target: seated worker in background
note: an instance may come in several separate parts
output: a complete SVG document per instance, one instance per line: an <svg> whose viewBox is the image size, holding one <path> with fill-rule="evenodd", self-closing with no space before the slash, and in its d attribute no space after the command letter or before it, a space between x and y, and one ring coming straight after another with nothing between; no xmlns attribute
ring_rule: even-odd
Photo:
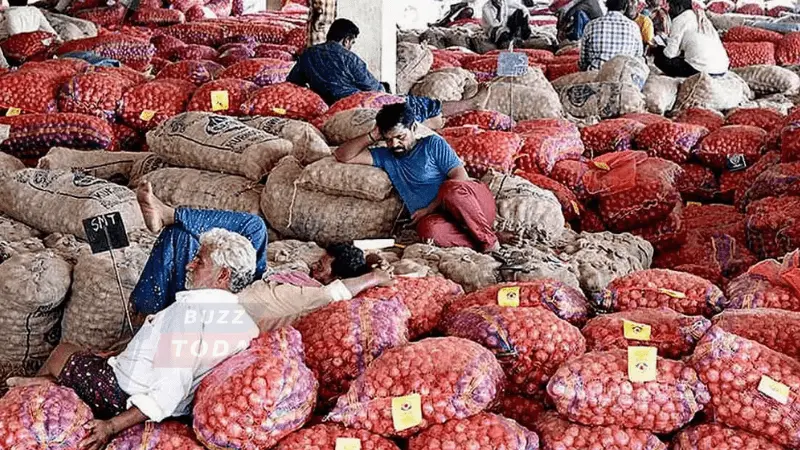
<svg viewBox="0 0 800 450"><path fill-rule="evenodd" d="M592 20L599 18L603 16L603 10L598 0L565 0L567 1L555 2L551 5L551 10L555 10L558 17L557 28L558 33L557 36L559 42L566 41L578 41L583 37L586 25Z"/></svg>
<svg viewBox="0 0 800 450"><path fill-rule="evenodd" d="M606 4L609 10L605 16L591 21L586 27L581 43L579 66L582 71L591 70L599 70L603 63L619 55L625 55L639 58L643 58L643 46L640 29L637 24L623 14L628 10L628 2L636 0L607 0Z"/></svg>
<svg viewBox="0 0 800 450"><path fill-rule="evenodd" d="M325 255L311 267L311 278L303 272L276 273L268 276L263 280L257 281L240 293L241 302L263 333L290 324L301 317L333 302L351 299L367 289L378 286L387 286L393 284L393 272L387 265L377 260L369 261L362 250L350 244L336 244L327 248Z"/></svg>
<svg viewBox="0 0 800 450"><path fill-rule="evenodd" d="M640 29L641 37L644 46L647 47L652 44L655 36L653 23L650 18L642 13L641 4L636 0L631 0L628 5L626 16L635 22Z"/></svg>
<svg viewBox="0 0 800 450"><path fill-rule="evenodd" d="M199 235L213 228L221 228L238 233L248 239L256 250L257 257L255 277L260 279L266 268L267 228L262 218L252 214L229 211L202 210L186 208L173 208L166 205L153 195L152 187L148 182L139 186L137 190L137 198L147 226L151 232L160 234L145 266L138 282L131 295L131 301L134 311L138 314L155 314L173 303L176 297L176 293L184 290L187 264L194 259L199 248Z"/></svg>
<svg viewBox="0 0 800 450"><path fill-rule="evenodd" d="M86 425L88 434L81 444L83 450L100 450L116 434L132 426L149 420L159 422L167 418L190 415L194 394L202 379L215 367L229 357L247 348L251 339L258 337L258 328L243 308L236 293L252 281L256 267L256 251L244 236L221 229L212 229L200 235L200 250L186 268L187 291L178 293L176 302L156 315L150 316L121 354L110 358L96 355L72 344L62 343L55 348L35 378L10 378L6 383L11 387L56 383L72 389L92 410L96 419ZM190 348L200 349L203 344L214 351L190 351Z"/></svg>
<svg viewBox="0 0 800 450"><path fill-rule="evenodd" d="M716 76L724 75L729 70L729 59L727 53L715 28L703 10L694 11L692 7L692 0L670 0L669 7L672 25L665 47L656 47L653 52L655 65L667 76L676 77L687 77L703 72Z"/></svg>
<svg viewBox="0 0 800 450"><path fill-rule="evenodd" d="M667 5L666 0L646 0L646 9L642 12L650 18L653 24L654 32L655 36L661 36L665 38L669 35L671 28L671 20L667 11Z"/></svg>
<svg viewBox="0 0 800 450"><path fill-rule="evenodd" d="M41 31L52 33L55 40L59 41L58 33L54 29L41 11L36 7L28 5L28 0L9 0L2 5L9 7L3 8L2 21L2 25L0 25L0 39L4 39L17 34Z"/></svg>
<svg viewBox="0 0 800 450"><path fill-rule="evenodd" d="M483 7L482 14L482 24L489 38L498 48L503 49L507 48L512 41L519 40L525 41L531 37L532 33L529 21L530 13L527 7L519 0L488 0Z"/></svg>
<svg viewBox="0 0 800 450"><path fill-rule="evenodd" d="M469 178L462 162L448 143L437 134L417 140L414 132L417 126L412 111L404 104L385 105L376 116L377 127L368 133L341 145L334 153L337 160L344 163L370 165L384 169L408 210L422 240L431 240L439 247L470 247L486 253L499 249L498 239L493 229L496 212L495 200L487 186ZM388 146L369 150L369 146L384 140Z"/></svg>
<svg viewBox="0 0 800 450"><path fill-rule="evenodd" d="M327 42L306 49L301 55L286 80L300 86L308 87L322 97L329 105L349 96L361 92L385 92L383 85L370 73L365 62L350 49L361 31L352 21L345 19L337 19L331 26L327 36ZM475 102L467 100L463 101L445 102L425 97L409 96L405 99L414 112L416 120L435 130L444 127L442 116L449 116L476 109Z"/></svg>
<svg viewBox="0 0 800 450"><path fill-rule="evenodd" d="M453 23L460 20L471 19L474 15L474 11L467 1L456 3L451 5L449 10L442 19L435 23L429 25L429 26L442 27L446 27Z"/></svg>

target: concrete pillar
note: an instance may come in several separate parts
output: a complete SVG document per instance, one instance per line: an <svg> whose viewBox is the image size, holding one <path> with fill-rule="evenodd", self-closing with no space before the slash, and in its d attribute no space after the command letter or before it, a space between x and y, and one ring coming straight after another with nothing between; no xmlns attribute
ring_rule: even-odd
<svg viewBox="0 0 800 450"><path fill-rule="evenodd" d="M352 50L364 60L372 74L379 80L389 83L394 92L396 85L396 51L397 45L396 34L398 11L401 2L394 0L337 0L337 18L346 18L353 21L360 28L360 35Z"/></svg>

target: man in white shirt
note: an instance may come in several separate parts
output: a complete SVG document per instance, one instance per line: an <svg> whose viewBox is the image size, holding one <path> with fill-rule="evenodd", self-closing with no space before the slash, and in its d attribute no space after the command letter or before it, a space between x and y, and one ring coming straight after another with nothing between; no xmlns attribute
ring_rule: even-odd
<svg viewBox="0 0 800 450"><path fill-rule="evenodd" d="M49 22L41 10L33 6L28 6L28 0L8 0L8 8L4 8L2 16L3 23L0 27L0 39L4 39L17 34L44 31L53 34L56 39L58 39L58 34Z"/></svg>
<svg viewBox="0 0 800 450"><path fill-rule="evenodd" d="M175 303L153 316L149 316L123 352L115 357L108 358L90 353L70 344L57 345L36 378L10 378L7 383L10 387L39 384L55 383L73 389L92 409L96 419L85 426L89 433L82 443L82 450L100 450L116 433L148 420L161 421L169 417L189 415L194 393L202 379L216 366L229 357L247 348L251 339L258 336L258 327L243 307L236 293L252 282L256 265L256 251L248 239L236 233L217 228L200 235L200 251L187 267L186 290L177 294Z"/></svg>
<svg viewBox="0 0 800 450"><path fill-rule="evenodd" d="M687 77L703 72L712 75L723 75L729 70L729 59L727 53L715 28L702 10L694 11L692 7L692 0L669 0L669 13L672 18L671 30L664 47L656 47L653 52L655 65L667 76L678 77Z"/></svg>
<svg viewBox="0 0 800 450"><path fill-rule="evenodd" d="M490 40L496 44L499 48L506 48L512 40L520 39L524 41L530 38L532 33L529 21L530 13L526 6L519 0L488 0L482 10L482 20L483 28L486 30Z"/></svg>

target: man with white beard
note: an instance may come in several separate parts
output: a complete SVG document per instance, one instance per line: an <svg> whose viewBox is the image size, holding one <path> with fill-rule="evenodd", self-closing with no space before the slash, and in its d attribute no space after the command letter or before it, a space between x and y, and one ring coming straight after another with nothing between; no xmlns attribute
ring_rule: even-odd
<svg viewBox="0 0 800 450"><path fill-rule="evenodd" d="M236 294L253 281L256 268L256 252L250 241L241 235L215 227L201 235L199 252L186 267L185 291L177 292L175 302L157 314L149 316L122 353L112 357L98 355L71 344L62 343L56 347L35 378L10 378L6 383L11 387L50 384L54 383L72 389L92 410L96 419L86 425L88 434L80 447L85 450L100 450L115 434L147 420L159 422L168 417L189 415L194 394L202 379L215 367L229 357L247 348L259 332L257 325L246 312Z"/></svg>

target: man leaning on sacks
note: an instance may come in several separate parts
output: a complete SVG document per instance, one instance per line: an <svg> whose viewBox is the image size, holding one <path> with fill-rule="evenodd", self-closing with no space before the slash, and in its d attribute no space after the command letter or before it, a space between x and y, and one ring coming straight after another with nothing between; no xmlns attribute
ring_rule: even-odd
<svg viewBox="0 0 800 450"><path fill-rule="evenodd" d="M418 126L412 110L404 103L385 105L377 115L375 128L368 133L343 144L333 153L339 162L374 166L385 171L409 212L420 238L431 241L441 247L469 247L485 253L495 252L501 247L493 228L496 212L495 199L486 185L470 178L462 162L453 149L442 137L435 135L419 138L415 132Z"/></svg>

